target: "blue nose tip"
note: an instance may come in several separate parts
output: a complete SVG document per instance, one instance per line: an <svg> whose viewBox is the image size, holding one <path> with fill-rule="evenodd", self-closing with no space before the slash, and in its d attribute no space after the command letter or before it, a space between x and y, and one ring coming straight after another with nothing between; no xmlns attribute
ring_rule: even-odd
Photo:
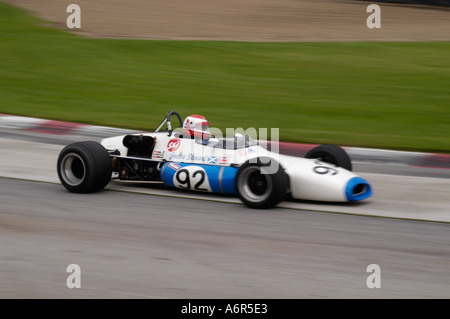
<svg viewBox="0 0 450 319"><path fill-rule="evenodd" d="M372 194L372 190L370 185L367 181L360 177L353 177L353 178L349 180L346 186L345 191L346 197L349 202L358 201L365 199L371 196Z"/></svg>

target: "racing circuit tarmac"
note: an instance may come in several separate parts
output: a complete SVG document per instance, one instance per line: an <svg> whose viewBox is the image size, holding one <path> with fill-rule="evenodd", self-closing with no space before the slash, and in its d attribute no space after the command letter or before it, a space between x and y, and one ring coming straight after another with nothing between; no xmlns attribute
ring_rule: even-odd
<svg viewBox="0 0 450 319"><path fill-rule="evenodd" d="M55 168L57 155L64 145L78 137L60 137L36 133L1 130L0 146L3 151L0 160L0 256L0 298L7 298L450 298L450 228L449 221L450 187L449 170L357 164L355 170L373 184L375 196L364 203L353 205L322 204L302 202L284 202L277 208L265 211L248 209L235 198L218 196L168 191L160 187L110 184L105 191L86 195L68 193L58 182ZM77 263L81 268L81 289L66 288L66 266ZM381 288L368 289L366 267L377 263L381 269ZM370 216L384 216L392 218L375 218Z"/></svg>

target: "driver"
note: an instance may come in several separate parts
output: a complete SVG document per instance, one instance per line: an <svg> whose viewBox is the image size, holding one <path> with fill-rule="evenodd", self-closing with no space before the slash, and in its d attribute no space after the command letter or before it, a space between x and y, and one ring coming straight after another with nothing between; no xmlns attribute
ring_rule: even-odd
<svg viewBox="0 0 450 319"><path fill-rule="evenodd" d="M211 137L211 133L209 128L209 124L205 117L198 115L190 115L184 120L183 125L183 138L189 138L199 140L202 144L206 145Z"/></svg>

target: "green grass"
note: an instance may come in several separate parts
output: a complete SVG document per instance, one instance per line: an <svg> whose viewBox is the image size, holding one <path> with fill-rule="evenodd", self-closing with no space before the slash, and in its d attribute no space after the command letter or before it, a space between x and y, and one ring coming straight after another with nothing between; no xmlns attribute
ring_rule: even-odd
<svg viewBox="0 0 450 319"><path fill-rule="evenodd" d="M402 43L358 42L332 43L263 43L208 41L160 41L117 39L94 39L84 38L65 31L44 27L44 22L16 8L0 3L0 113L13 114L102 125L148 130L154 129L168 110L177 110L183 117L192 114L204 114L213 126L222 129L229 127L280 127L281 140L310 143L335 143L341 145L429 151L450 152L450 42L406 42Z"/></svg>

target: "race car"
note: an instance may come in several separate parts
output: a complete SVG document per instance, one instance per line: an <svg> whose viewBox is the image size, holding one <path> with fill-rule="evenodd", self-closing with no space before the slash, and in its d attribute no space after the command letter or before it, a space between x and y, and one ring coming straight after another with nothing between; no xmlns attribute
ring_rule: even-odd
<svg viewBox="0 0 450 319"><path fill-rule="evenodd" d="M365 180L353 173L351 160L343 148L330 144L318 146L312 149L303 157L288 156L269 150L259 141L247 135L237 133L231 137L213 136L209 129L209 124L204 117L196 115L190 116L184 122L176 111L170 111L154 132L125 135L103 139L100 143L92 141L79 142L68 145L60 152L57 162L57 172L62 185L72 193L91 193L105 188L112 179L123 181L162 183L171 189L176 189L237 195L248 207L262 209L274 207L282 201L291 198L300 200L330 202L351 202L363 200L372 195L371 185ZM173 130L172 120L174 116L180 124Z"/></svg>

